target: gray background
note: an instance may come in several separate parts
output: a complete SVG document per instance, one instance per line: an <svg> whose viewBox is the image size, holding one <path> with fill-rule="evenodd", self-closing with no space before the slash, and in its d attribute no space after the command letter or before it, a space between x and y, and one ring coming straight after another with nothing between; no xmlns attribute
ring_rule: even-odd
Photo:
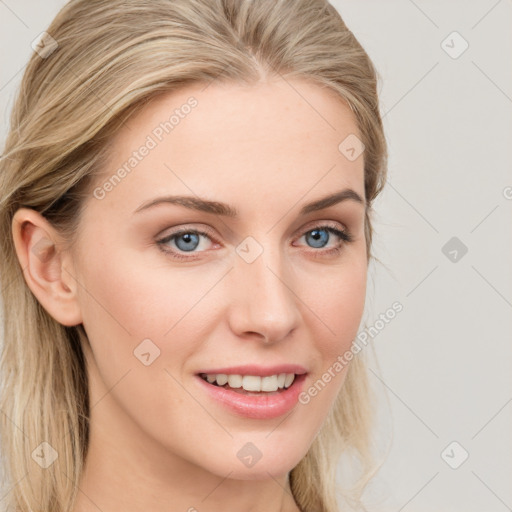
<svg viewBox="0 0 512 512"><path fill-rule="evenodd" d="M372 361L370 378L380 397L379 435L381 452L391 442L387 459L365 495L369 506L376 511L472 511L500 512L512 509L512 356L511 343L512 283L511 260L512 162L512 1L332 0L346 22L369 53L380 74L381 107L390 150L388 187L376 203L374 251L381 263L372 264L368 292L366 323L371 326L397 300L404 308L372 341L381 368ZM65 1L0 0L0 142L4 141L13 94L31 51L31 43L48 25ZM443 250L453 236L457 240Z"/></svg>

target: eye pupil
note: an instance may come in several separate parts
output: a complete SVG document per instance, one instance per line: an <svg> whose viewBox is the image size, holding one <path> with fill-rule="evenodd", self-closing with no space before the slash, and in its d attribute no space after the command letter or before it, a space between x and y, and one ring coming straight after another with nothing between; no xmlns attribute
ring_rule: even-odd
<svg viewBox="0 0 512 512"><path fill-rule="evenodd" d="M191 251L196 248L199 241L199 236L194 233L185 233L176 237L176 244L179 249L185 251ZM184 246L178 242L184 240L186 245ZM189 245L192 241L192 247ZM194 241L196 245L194 247Z"/></svg>
<svg viewBox="0 0 512 512"><path fill-rule="evenodd" d="M315 229L311 231L310 232L308 236L307 234L307 238L310 237L313 239L314 246L315 248L322 247L327 243L329 236L326 229ZM320 245L316 245L319 241Z"/></svg>

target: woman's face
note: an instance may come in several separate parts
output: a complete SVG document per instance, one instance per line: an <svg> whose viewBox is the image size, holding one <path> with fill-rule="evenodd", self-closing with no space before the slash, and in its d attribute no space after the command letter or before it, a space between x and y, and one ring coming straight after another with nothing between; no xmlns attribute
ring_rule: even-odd
<svg viewBox="0 0 512 512"><path fill-rule="evenodd" d="M305 80L277 80L250 86L214 82L208 86L197 84L166 94L146 106L123 127L111 144L110 163L86 204L70 274L76 279L80 312L90 343L86 351L91 399L91 443L100 432L110 446L122 447L140 461L151 461L152 467L197 467L219 476L243 479L260 479L289 472L304 456L327 415L344 380L347 367L339 372L308 401L298 399L323 375L350 346L357 333L364 306L367 265L364 223L363 155L357 157L359 130L350 109L329 91ZM341 192L337 200L323 200ZM268 391L246 391L261 386Z"/></svg>

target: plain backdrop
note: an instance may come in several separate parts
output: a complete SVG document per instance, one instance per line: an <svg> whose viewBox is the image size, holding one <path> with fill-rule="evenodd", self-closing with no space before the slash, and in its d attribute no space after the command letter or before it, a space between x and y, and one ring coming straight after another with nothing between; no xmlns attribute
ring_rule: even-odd
<svg viewBox="0 0 512 512"><path fill-rule="evenodd" d="M371 365L370 378L381 399L379 427L383 445L391 443L388 457L365 495L371 511L501 512L512 509L512 339L512 221L512 57L512 0L433 1L419 0L337 0L332 2L369 54L380 75L381 108L389 147L389 183L376 204L374 253L380 262L371 266L365 324L377 326L377 319L397 300L404 308L371 339L381 366ZM0 0L0 141L3 147L14 92L32 50L31 43L48 25L65 1Z"/></svg>

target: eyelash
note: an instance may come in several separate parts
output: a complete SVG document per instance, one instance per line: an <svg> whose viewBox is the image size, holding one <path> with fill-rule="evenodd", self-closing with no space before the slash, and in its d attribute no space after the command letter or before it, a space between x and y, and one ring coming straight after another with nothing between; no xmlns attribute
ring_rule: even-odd
<svg viewBox="0 0 512 512"><path fill-rule="evenodd" d="M309 229L302 234L301 237L315 230L324 230L339 237L343 241L336 247L326 250L313 250L314 257L325 257L334 256L340 253L346 243L353 242L353 237L349 232L327 224L320 224ZM165 245L170 241L184 234L189 234L191 233L204 236L214 241L215 240L211 232L194 229L182 229L172 233L161 239L156 241L159 248L167 255L177 260L187 260L191 261L197 258L189 256L185 256L181 253L170 249Z"/></svg>

